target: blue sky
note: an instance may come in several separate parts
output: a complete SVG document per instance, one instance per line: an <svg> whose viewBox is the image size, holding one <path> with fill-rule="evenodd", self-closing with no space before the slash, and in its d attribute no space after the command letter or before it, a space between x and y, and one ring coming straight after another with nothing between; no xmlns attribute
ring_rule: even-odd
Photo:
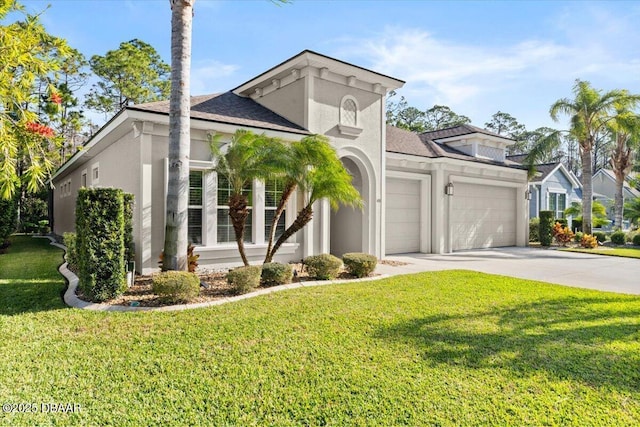
<svg viewBox="0 0 640 427"><path fill-rule="evenodd" d="M424 110L435 104L449 105L456 112L470 117L480 127L498 110L510 113L530 129L545 126L564 127L563 123L554 124L548 116L548 108L556 99L571 96L571 88L576 78L590 81L595 87L605 90L617 88L640 92L640 3L621 1L592 2L580 1L354 1L298 0L278 7L267 0L196 0L193 37L192 94L214 93L228 90L305 49L309 49L404 80L407 84L399 92L411 104ZM49 32L64 38L88 57L117 48L121 42L137 38L153 45L168 63L170 59L170 10L168 0L22 0L29 10L39 11L52 4L42 18Z"/></svg>

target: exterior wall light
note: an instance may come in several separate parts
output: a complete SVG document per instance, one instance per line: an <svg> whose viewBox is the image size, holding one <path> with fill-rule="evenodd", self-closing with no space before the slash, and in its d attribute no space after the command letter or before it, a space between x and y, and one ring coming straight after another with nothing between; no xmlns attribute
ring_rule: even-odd
<svg viewBox="0 0 640 427"><path fill-rule="evenodd" d="M453 196L454 194L454 186L451 182L447 184L445 188L445 194L449 196Z"/></svg>
<svg viewBox="0 0 640 427"><path fill-rule="evenodd" d="M528 188L525 192L525 199L529 201L532 199L532 193Z"/></svg>

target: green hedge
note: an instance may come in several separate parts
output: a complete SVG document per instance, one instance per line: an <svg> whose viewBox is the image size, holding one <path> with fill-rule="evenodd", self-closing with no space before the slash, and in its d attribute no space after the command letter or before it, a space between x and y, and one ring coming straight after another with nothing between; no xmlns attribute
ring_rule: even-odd
<svg viewBox="0 0 640 427"><path fill-rule="evenodd" d="M262 265L261 280L262 285L267 286L273 286L291 283L293 275L292 265L273 262L271 263L266 263Z"/></svg>
<svg viewBox="0 0 640 427"><path fill-rule="evenodd" d="M354 276L359 278L368 276L375 270L377 263L377 258L373 255L362 253L347 253L343 255L343 262L347 272Z"/></svg>
<svg viewBox="0 0 640 427"><path fill-rule="evenodd" d="M592 234L598 241L598 242L603 243L607 240L607 236L605 232L604 232L597 231Z"/></svg>
<svg viewBox="0 0 640 427"><path fill-rule="evenodd" d="M539 234L540 242L542 246L550 246L553 238L554 215L554 211L540 211L540 219Z"/></svg>
<svg viewBox="0 0 640 427"><path fill-rule="evenodd" d="M539 242L539 235L540 219L537 217L535 217L530 219L529 224L529 242Z"/></svg>
<svg viewBox="0 0 640 427"><path fill-rule="evenodd" d="M16 204L14 200L8 200L0 199L0 247L15 230L16 224Z"/></svg>
<svg viewBox="0 0 640 427"><path fill-rule="evenodd" d="M640 233L634 235L632 241L633 245L638 246L640 246Z"/></svg>
<svg viewBox="0 0 640 427"><path fill-rule="evenodd" d="M133 261L134 259L133 229L133 218L134 198L133 194L129 193L123 193L124 234L125 258L125 262Z"/></svg>
<svg viewBox="0 0 640 427"><path fill-rule="evenodd" d="M81 188L78 193L76 208L76 223L78 266L81 289L86 296L93 301L104 301L114 298L123 293L126 288L125 275L125 243L124 196L122 190L111 188Z"/></svg>
<svg viewBox="0 0 640 427"><path fill-rule="evenodd" d="M65 259L69 267L73 270L77 270L78 266L77 240L77 234L68 232L63 234L63 242L67 250L66 249Z"/></svg>
<svg viewBox="0 0 640 427"><path fill-rule="evenodd" d="M622 231L617 231L613 233L612 233L610 237L612 243L616 244L617 245L625 245L626 241L626 234Z"/></svg>
<svg viewBox="0 0 640 427"><path fill-rule="evenodd" d="M304 263L311 278L323 280L327 280L336 278L342 265L342 261L338 258L329 254L322 254L320 255L310 256L304 259Z"/></svg>

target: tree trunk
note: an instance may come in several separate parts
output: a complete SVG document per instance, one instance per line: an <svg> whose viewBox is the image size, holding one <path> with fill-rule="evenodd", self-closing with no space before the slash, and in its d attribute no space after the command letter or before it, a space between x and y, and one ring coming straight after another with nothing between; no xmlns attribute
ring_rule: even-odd
<svg viewBox="0 0 640 427"><path fill-rule="evenodd" d="M275 239L276 227L281 216L285 209L287 203L296 188L296 184L290 181L285 187L282 194L272 220L271 225L266 255L264 263L268 263L272 261L273 257L273 244Z"/></svg>
<svg viewBox="0 0 640 427"><path fill-rule="evenodd" d="M229 214L235 234L236 241L240 255L245 266L249 266L249 263L245 253L244 242L244 235L246 220L249 214L249 210L247 204L247 199L245 195L239 194L232 194L229 199Z"/></svg>
<svg viewBox="0 0 640 427"><path fill-rule="evenodd" d="M163 265L164 270L187 270L188 266L187 252L188 244L188 198L190 143L190 82L191 42L193 7L194 0L170 0L172 12L171 29L171 83L169 129L169 160L168 183L166 206L166 223Z"/></svg>
<svg viewBox="0 0 640 427"><path fill-rule="evenodd" d="M611 157L611 166L614 172L616 180L616 187L614 207L614 211L615 215L614 220L614 226L618 228L622 229L624 202L623 191L625 176L631 171L633 164L631 157L632 152L631 148L627 146L628 136L623 133L618 133L616 136L616 144Z"/></svg>
<svg viewBox="0 0 640 427"><path fill-rule="evenodd" d="M310 203L300 210L295 220L290 227L288 227L275 244L271 253L272 257L273 257L281 245L287 240L311 221L313 214L312 207L312 203Z"/></svg>
<svg viewBox="0 0 640 427"><path fill-rule="evenodd" d="M582 164L582 175L581 179L583 188L582 201L582 231L586 234L592 234L592 204L593 194L592 179L593 175L592 164L592 156L591 147L587 147L581 146L580 152Z"/></svg>

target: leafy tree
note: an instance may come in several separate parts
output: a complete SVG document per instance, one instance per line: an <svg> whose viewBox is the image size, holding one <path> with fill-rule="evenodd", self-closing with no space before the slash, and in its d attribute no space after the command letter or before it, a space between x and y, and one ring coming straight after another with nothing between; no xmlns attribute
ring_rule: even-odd
<svg viewBox="0 0 640 427"><path fill-rule="evenodd" d="M614 213L615 211L614 226L622 229L623 210L623 188L626 178L633 166L633 159L632 154L640 145L640 117L634 112L629 109L629 106L624 103L616 105L616 113L612 120L608 123L608 128L614 142L614 147L611 154L610 163L616 179L616 188L614 200Z"/></svg>
<svg viewBox="0 0 640 427"><path fill-rule="evenodd" d="M23 184L28 192L35 192L41 187L57 165L57 148L61 143L54 130L41 122L34 108L39 103L38 92L33 89L39 81L46 81L44 95L56 105L60 102L59 96L51 80L61 68L65 58L69 56L70 51L66 41L48 34L40 22L38 15L27 14L18 2L10 0L0 2L0 20L4 20L13 11L22 19L0 26L0 198L10 199Z"/></svg>
<svg viewBox="0 0 640 427"><path fill-rule="evenodd" d="M165 235L163 258L163 269L187 271L188 267L188 225L187 220L188 206L189 161L190 153L190 81L192 24L194 0L170 0L172 14L171 29L171 63L169 137L169 161ZM136 95L153 98L166 96L167 82L163 79L168 67L159 58L153 48L138 41L133 45L124 49L130 49L141 45L143 49L138 53L146 62L146 71L132 73L137 75L151 72L155 82L142 93L121 93L127 98L141 103L141 100L132 98ZM124 99L120 98L120 108Z"/></svg>
<svg viewBox="0 0 640 427"><path fill-rule="evenodd" d="M570 117L570 127L567 132L577 140L581 159L582 173L581 179L583 188L582 202L583 214L583 220L582 229L585 234L591 234L592 228L592 204L593 192L592 179L593 171L592 154L598 135L606 129L607 122L611 119L615 106L626 100L634 100L638 98L622 90L613 90L603 93L599 90L595 89L586 81L576 80L573 90L574 99L563 98L555 102L550 109L550 116L557 122L561 113ZM561 145L561 137L562 131L555 131L538 141L529 153L528 164L535 164L539 155Z"/></svg>
<svg viewBox="0 0 640 427"><path fill-rule="evenodd" d="M457 126L459 125L472 123L469 117L463 115L459 115L452 111L448 106L440 105L435 105L424 112L425 131L433 131Z"/></svg>
<svg viewBox="0 0 640 427"><path fill-rule="evenodd" d="M89 61L92 72L101 80L93 85L85 101L87 107L102 112L106 115L115 113L130 103L142 103L166 99L170 93L170 85L169 76L172 68L163 61L155 49L150 45L138 39L134 39L130 41L121 43L118 49L108 51L104 56L94 55ZM192 10L192 5L195 0L172 0L173 15L186 9ZM174 47L172 41L172 64ZM174 23L175 18L172 18L172 28ZM188 30L190 35L191 25ZM172 38L174 33L172 29Z"/></svg>
<svg viewBox="0 0 640 427"><path fill-rule="evenodd" d="M318 135L313 135L293 143L290 149L292 154L288 157L295 162L286 166L285 174L288 187L294 185L307 194L304 207L300 209L294 222L288 227L271 248L271 238L265 261L270 263L275 254L283 243L297 232L304 228L311 221L313 214L312 205L317 201L324 198L328 200L332 208L336 210L342 205L358 207L362 207L362 200L360 195L352 184L352 178L340 160L326 137ZM284 206L293 192L284 191L278 206ZM277 223L275 217L270 230L274 230Z"/></svg>
<svg viewBox="0 0 640 427"><path fill-rule="evenodd" d="M237 130L223 153L218 142L219 136L213 137L210 146L216 165L213 170L228 180L231 190L228 203L229 207L229 215L234 230L236 241L240 255L245 266L249 266L244 247L244 236L246 220L250 212L247 193L254 180L264 180L282 175L288 165L285 145L279 140L245 130Z"/></svg>
<svg viewBox="0 0 640 427"><path fill-rule="evenodd" d="M502 135L513 139L517 142L508 148L508 154L518 154L523 152L526 150L527 140L525 139L526 127L518 122L514 117L507 113L499 111L497 113L493 114L491 120L485 124L485 129L500 135Z"/></svg>
<svg viewBox="0 0 640 427"><path fill-rule="evenodd" d="M53 102L49 99L41 97L41 101L39 109L43 121L47 122L63 140L60 155L61 163L69 158L87 138L87 129L92 125L84 116L79 100L75 94L86 84L88 77L86 70L88 63L83 55L75 49L70 49L69 55L62 59L60 72L53 83L57 94L59 103Z"/></svg>

